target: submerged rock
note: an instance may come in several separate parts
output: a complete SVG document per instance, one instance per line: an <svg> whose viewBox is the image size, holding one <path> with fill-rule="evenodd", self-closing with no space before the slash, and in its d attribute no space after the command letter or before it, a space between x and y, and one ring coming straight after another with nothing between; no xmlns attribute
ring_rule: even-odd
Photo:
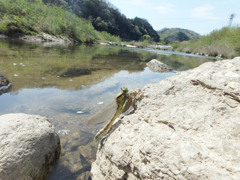
<svg viewBox="0 0 240 180"><path fill-rule="evenodd" d="M96 68L88 68L90 69L86 68L72 67L70 68L68 68L67 71L61 74L60 77L67 77L65 78L70 77L77 77L85 75L89 75L93 72L91 71L96 71L100 69Z"/></svg>
<svg viewBox="0 0 240 180"><path fill-rule="evenodd" d="M230 60L228 60L206 63L195 69L179 73L174 76L164 80L157 84L149 85L142 89L142 100L138 102L136 111L132 114L124 117L113 126L114 130L105 138L101 142L98 149L96 161L93 163L91 171L94 179L168 179L239 179L240 175L240 123L239 119L240 115L240 57Z"/></svg>
<svg viewBox="0 0 240 180"><path fill-rule="evenodd" d="M147 65L151 71L155 72L159 72L161 73L166 72L170 72L173 70L165 64L155 59L152 60L147 63Z"/></svg>
<svg viewBox="0 0 240 180"><path fill-rule="evenodd" d="M60 154L60 141L59 137L55 132L54 127L47 119L40 116L35 115L19 114L8 114L0 116L0 179L46 179L49 172L53 169Z"/></svg>
<svg viewBox="0 0 240 180"><path fill-rule="evenodd" d="M7 91L11 85L11 84L7 78L0 73L0 95L3 93L7 92Z"/></svg>
<svg viewBox="0 0 240 180"><path fill-rule="evenodd" d="M84 75L88 75L91 74L91 70L83 68L74 67L70 67L72 68L66 69L68 70L59 76L62 77L76 77Z"/></svg>

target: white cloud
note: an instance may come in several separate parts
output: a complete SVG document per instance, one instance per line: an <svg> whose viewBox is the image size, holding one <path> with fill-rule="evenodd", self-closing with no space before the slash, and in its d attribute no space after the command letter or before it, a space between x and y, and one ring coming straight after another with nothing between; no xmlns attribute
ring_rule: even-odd
<svg viewBox="0 0 240 180"><path fill-rule="evenodd" d="M211 5L207 4L207 5L200 6L195 8L191 10L191 13L192 17L197 18L212 20L219 20L223 18L219 17L218 18L215 14L214 16L214 11L215 7Z"/></svg>
<svg viewBox="0 0 240 180"><path fill-rule="evenodd" d="M156 6L155 9L159 12L157 13L164 14L172 14L176 11L175 10L176 5L174 4L168 3L164 3L164 4Z"/></svg>

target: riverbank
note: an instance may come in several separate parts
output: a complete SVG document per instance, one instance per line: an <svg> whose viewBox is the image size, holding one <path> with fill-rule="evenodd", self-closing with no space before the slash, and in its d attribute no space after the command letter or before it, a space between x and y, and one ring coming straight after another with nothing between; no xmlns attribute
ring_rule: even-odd
<svg viewBox="0 0 240 180"><path fill-rule="evenodd" d="M50 45L67 45L77 43L77 42L72 39L67 38L63 36L54 36L49 34L43 33L36 35L24 35L26 34L19 35L15 37L8 36L1 34L0 35L0 39L13 39L18 40L16 39L22 40L28 42L35 42L48 43Z"/></svg>
<svg viewBox="0 0 240 180"><path fill-rule="evenodd" d="M240 37L240 27L235 26L237 27L225 27L219 30L216 30L210 33L209 35L203 36L198 40L193 40L181 42L176 42L172 44L171 45L173 46L174 50L187 53L191 53L201 55L216 57L227 58L232 58L240 55L240 46L238 40Z"/></svg>
<svg viewBox="0 0 240 180"><path fill-rule="evenodd" d="M64 37L66 36L57 35L53 35L42 32L36 35L26 34L11 35L9 36L2 34L0 34L0 39L18 40L22 40L26 42L35 43L45 43L43 44L49 46L60 45L66 45L81 44L83 43L82 42L75 39ZM84 42L83 44L89 45L98 44L102 45L121 46L128 46L119 42L121 41L114 42L110 41L112 36L110 35L103 35L107 38L102 38L102 40L101 41L95 40L97 41L88 42ZM107 37L108 36L110 37ZM114 40L114 37L113 38Z"/></svg>
<svg viewBox="0 0 240 180"><path fill-rule="evenodd" d="M55 6L45 5L42 1L38 1L30 2L26 0L18 0L14 3L7 1L0 1L0 18L4 20L0 22L0 34L4 34L6 36L16 38L23 37L28 40L33 39L39 41L39 39L43 40L56 38L55 42L56 41L60 41L68 39L75 42L82 43L94 43L103 40L113 41L117 41L119 38L111 35L105 32L96 31L90 21L83 18L79 17L71 12L66 10L59 6ZM47 39L45 34L49 34L48 35Z"/></svg>
<svg viewBox="0 0 240 180"><path fill-rule="evenodd" d="M116 122L111 131L106 137L102 139L99 145L96 160L92 166L93 179L198 179L217 179L221 178L236 179L240 176L240 155L238 151L240 147L239 143L240 89L239 83L240 79L240 57L230 60L226 60L206 63L195 69L178 73L174 76L164 80L159 83L145 86L140 94L141 98L137 103L135 112L122 118Z"/></svg>

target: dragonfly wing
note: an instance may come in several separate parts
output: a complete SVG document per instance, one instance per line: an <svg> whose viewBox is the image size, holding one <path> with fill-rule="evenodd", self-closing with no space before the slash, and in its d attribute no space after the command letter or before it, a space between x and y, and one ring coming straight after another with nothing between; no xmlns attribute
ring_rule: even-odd
<svg viewBox="0 0 240 180"><path fill-rule="evenodd" d="M114 114L116 111L117 106L114 100L113 102L112 102L104 108L95 114L88 120L88 124L96 124L105 122L112 118Z"/></svg>

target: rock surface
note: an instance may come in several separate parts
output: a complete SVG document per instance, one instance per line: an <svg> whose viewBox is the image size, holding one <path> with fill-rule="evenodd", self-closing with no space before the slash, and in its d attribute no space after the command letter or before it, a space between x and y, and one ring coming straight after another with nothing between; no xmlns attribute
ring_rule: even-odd
<svg viewBox="0 0 240 180"><path fill-rule="evenodd" d="M31 35L25 35L20 38L21 39L26 41L41 42L45 42L43 43L47 45L45 46L51 45L49 46L54 45L56 45L69 44L73 42L71 40L59 35L57 36L50 35L50 34L43 33L40 35L35 35L37 36Z"/></svg>
<svg viewBox="0 0 240 180"><path fill-rule="evenodd" d="M0 116L0 179L6 180L23 179L34 179L39 180L46 179L47 176L50 170L51 171L60 155L60 141L58 136L55 132L54 127L47 119L40 116L35 115L19 114L7 114Z"/></svg>
<svg viewBox="0 0 240 180"><path fill-rule="evenodd" d="M165 72L169 72L173 70L165 64L155 59L152 60L147 63L147 65L151 71L155 72L159 72L161 73Z"/></svg>
<svg viewBox="0 0 240 180"><path fill-rule="evenodd" d="M102 179L177 179L208 179L212 180L219 179L229 179L240 180L240 72L240 57L231 60L228 60L206 63L195 69L178 73L174 76L164 80L157 84L149 85L142 89L142 100L138 102L136 111L132 114L125 116L114 125L115 130L109 133L110 135L105 138L101 141L98 149L96 161L93 163L91 171L93 176L93 180Z"/></svg>
<svg viewBox="0 0 240 180"><path fill-rule="evenodd" d="M11 84L5 76L3 76L0 72L0 95L8 90L11 85Z"/></svg>

